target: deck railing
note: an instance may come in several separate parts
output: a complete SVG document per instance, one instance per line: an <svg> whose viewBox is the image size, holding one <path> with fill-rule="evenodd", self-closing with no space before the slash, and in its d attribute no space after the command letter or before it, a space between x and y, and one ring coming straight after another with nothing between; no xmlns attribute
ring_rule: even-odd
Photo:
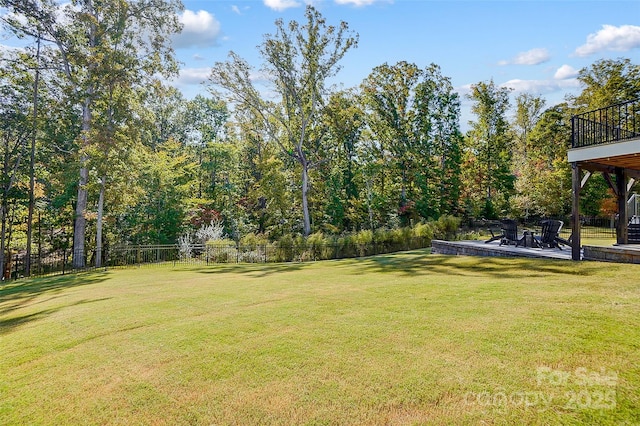
<svg viewBox="0 0 640 426"><path fill-rule="evenodd" d="M637 99L619 104L576 115L572 117L572 147L575 148L619 142L636 138L640 138L640 99Z"/></svg>

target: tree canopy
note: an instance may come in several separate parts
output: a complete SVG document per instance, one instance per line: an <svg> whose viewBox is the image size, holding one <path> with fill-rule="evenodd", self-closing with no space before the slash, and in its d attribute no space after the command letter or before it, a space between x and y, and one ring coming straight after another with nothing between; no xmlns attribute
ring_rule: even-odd
<svg viewBox="0 0 640 426"><path fill-rule="evenodd" d="M548 105L539 94L514 94L490 80L473 84L466 100L471 103L471 119L465 134L460 130L461 97L438 64L384 63L374 67L358 87L335 88L330 83L339 79L342 60L359 42L345 21L331 26L317 9L308 5L302 22L277 20L258 48L264 62L256 68L231 51L227 60L213 64L207 93L188 99L161 79L178 71L169 39L180 27L176 17L182 6L175 0L84 0L62 5L52 0L0 0L0 5L13 13L4 17L4 23L29 44L21 51L5 51L0 58L0 168L1 267L14 253L27 251L31 233L41 255L61 249L73 258L76 267L100 262L103 251L120 244L172 244L214 221L224 227L224 234L238 241L251 234L272 240L320 232L331 234L399 228L452 214L468 220L508 216L530 219L565 216L570 210L571 177L566 155L570 143L572 114L640 97L640 67L629 59L601 60L579 71L580 92L559 105ZM608 215L606 185L595 178L585 190L584 213ZM266 85L255 84L256 69Z"/></svg>

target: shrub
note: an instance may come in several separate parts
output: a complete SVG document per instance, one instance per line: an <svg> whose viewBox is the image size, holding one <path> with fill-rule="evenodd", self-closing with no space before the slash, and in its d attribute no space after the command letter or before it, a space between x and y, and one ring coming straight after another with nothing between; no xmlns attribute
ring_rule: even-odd
<svg viewBox="0 0 640 426"><path fill-rule="evenodd" d="M210 240L206 242L206 260L218 263L224 263L237 262L238 258L238 253L235 241L228 239L222 240Z"/></svg>
<svg viewBox="0 0 640 426"><path fill-rule="evenodd" d="M448 215L444 215L439 218L435 223L434 238L449 240L455 239L456 234L460 226L461 220L453 216Z"/></svg>
<svg viewBox="0 0 640 426"><path fill-rule="evenodd" d="M374 235L373 231L369 230L362 230L354 235L353 240L357 248L359 256L365 256L370 254L370 249L374 241Z"/></svg>
<svg viewBox="0 0 640 426"><path fill-rule="evenodd" d="M433 239L434 232L434 228L433 223L430 222L426 223L419 223L413 227L413 233L414 237L419 238L423 238L429 240Z"/></svg>
<svg viewBox="0 0 640 426"><path fill-rule="evenodd" d="M259 247L266 247L268 244L268 239L265 235L261 234L248 233L241 238L239 242L239 245L248 250L255 250Z"/></svg>
<svg viewBox="0 0 640 426"><path fill-rule="evenodd" d="M320 231L309 236L306 241L307 246L307 250L313 260L323 260L335 258L335 241L333 238L326 236Z"/></svg>
<svg viewBox="0 0 640 426"><path fill-rule="evenodd" d="M294 240L292 236L288 234L281 237L274 245L274 261L279 262L289 262L293 260L293 254Z"/></svg>
<svg viewBox="0 0 640 426"><path fill-rule="evenodd" d="M191 240L189 234L185 234L179 237L178 242L179 256L180 260L186 260L192 258L192 249Z"/></svg>
<svg viewBox="0 0 640 426"><path fill-rule="evenodd" d="M201 226L196 232L195 235L196 240L202 243L206 243L211 240L223 240L226 236L224 233L224 229L223 224L221 219L211 220L210 224Z"/></svg>

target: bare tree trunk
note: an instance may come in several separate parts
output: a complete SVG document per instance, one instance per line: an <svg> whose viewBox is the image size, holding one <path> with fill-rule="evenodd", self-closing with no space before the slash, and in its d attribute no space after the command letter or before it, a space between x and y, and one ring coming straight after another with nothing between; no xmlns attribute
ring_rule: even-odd
<svg viewBox="0 0 640 426"><path fill-rule="evenodd" d="M303 218L303 222L304 236L310 235L311 231L311 227L309 211L308 200L308 163L304 160L300 163L302 163L302 198Z"/></svg>
<svg viewBox="0 0 640 426"><path fill-rule="evenodd" d="M95 90L93 84L90 84L86 91L85 97L82 108L83 117L82 120L82 145L80 148L80 169L74 225L73 248L73 257L72 266L77 269L85 267L85 246L86 224L85 214L87 206L88 192L87 188L88 180L88 170L87 165L89 157L85 150L89 143L92 117L92 102ZM97 46L96 32L97 32L95 24L91 24L89 35L89 47L93 48ZM87 8L93 15L93 1L89 0L87 4ZM89 64L89 74L91 75L95 67L95 64Z"/></svg>
<svg viewBox="0 0 640 426"><path fill-rule="evenodd" d="M103 176L101 183L98 204L97 218L96 231L96 248L95 267L99 269L102 265L102 251L103 247L102 240L103 213L104 202L104 198L106 183L106 176Z"/></svg>
<svg viewBox="0 0 640 426"><path fill-rule="evenodd" d="M3 280L5 277L5 252L6 246L5 248L6 232L6 207L4 201L0 207L0 217L1 221L0 240L0 275L0 280Z"/></svg>
<svg viewBox="0 0 640 426"><path fill-rule="evenodd" d="M89 159L88 155L82 151L80 161L80 169L74 225L72 264L73 268L80 269L85 267L85 247L86 219L85 215L88 199L88 192L87 188L88 180L88 172L87 163ZM91 124L91 119L90 98L87 98L83 104L82 145L81 150L88 145L89 132Z"/></svg>
<svg viewBox="0 0 640 426"><path fill-rule="evenodd" d="M87 205L87 195L88 171L86 164L89 157L83 154L81 160L82 167L81 165L75 216L74 227L73 250L73 268L85 268L85 244L86 222L85 213Z"/></svg>
<svg viewBox="0 0 640 426"><path fill-rule="evenodd" d="M35 200L34 192L35 190L35 172L34 168L35 162L35 152L37 136L38 98L39 81L40 75L39 69L40 49L41 41L39 37L37 43L36 67L34 83L33 104L33 124L30 155L30 175L29 198L27 229L26 257L25 262L25 275L30 277L31 273L32 242L33 220L33 215Z"/></svg>

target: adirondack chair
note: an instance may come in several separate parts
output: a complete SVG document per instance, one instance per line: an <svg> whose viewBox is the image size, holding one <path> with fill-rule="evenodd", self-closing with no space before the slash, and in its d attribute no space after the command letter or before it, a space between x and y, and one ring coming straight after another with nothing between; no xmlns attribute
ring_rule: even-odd
<svg viewBox="0 0 640 426"><path fill-rule="evenodd" d="M540 223L542 227L540 236L536 238L541 248L557 248L562 250L559 244L570 245L570 242L566 240L559 237L560 230L561 230L563 225L563 221L557 220L545 220Z"/></svg>
<svg viewBox="0 0 640 426"><path fill-rule="evenodd" d="M489 230L492 236L489 240L485 241L486 244L493 241L500 240L500 245L517 245L519 240L517 234L517 221L510 219L502 219L501 222L501 227L500 234L495 234L490 228Z"/></svg>

